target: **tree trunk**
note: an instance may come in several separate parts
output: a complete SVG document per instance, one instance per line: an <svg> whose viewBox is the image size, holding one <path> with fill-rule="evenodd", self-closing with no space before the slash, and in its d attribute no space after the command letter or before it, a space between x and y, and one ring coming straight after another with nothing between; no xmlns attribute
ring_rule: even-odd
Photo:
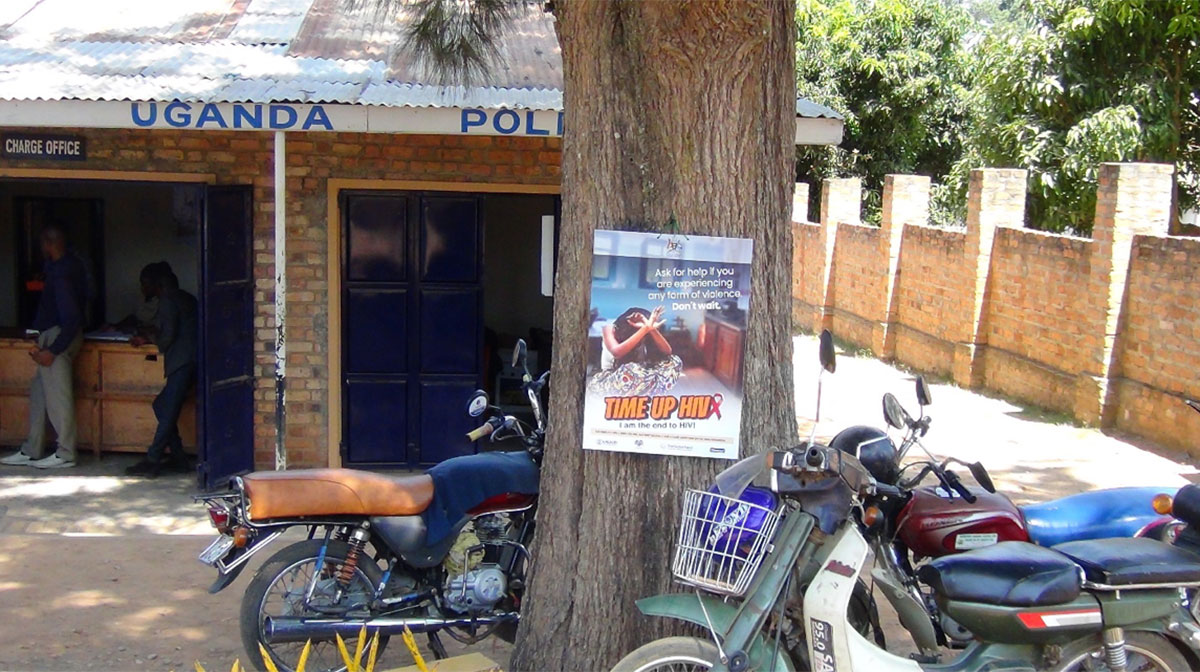
<svg viewBox="0 0 1200 672"><path fill-rule="evenodd" d="M547 444L533 566L513 668L521 670L606 670L632 648L666 632L669 625L650 621L636 612L635 599L670 589L670 564L681 494L688 487L706 488L725 461L585 451L581 449L593 230L602 229L670 231L674 220L680 233L753 238L754 246L746 353L742 436L743 454L794 444L796 436L791 358L791 249L790 216L795 130L794 6L792 1L700 0L665 1L557 0L554 5L564 66L563 215L555 290L554 341Z"/></svg>

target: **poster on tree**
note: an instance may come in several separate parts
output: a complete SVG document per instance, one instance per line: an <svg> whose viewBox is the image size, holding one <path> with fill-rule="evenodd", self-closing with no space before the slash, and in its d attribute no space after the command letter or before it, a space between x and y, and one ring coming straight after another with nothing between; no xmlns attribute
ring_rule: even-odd
<svg viewBox="0 0 1200 672"><path fill-rule="evenodd" d="M583 439L583 449L734 459L738 458L747 318L750 306L750 282L753 241L749 239L615 231L595 231L594 240Z"/></svg>

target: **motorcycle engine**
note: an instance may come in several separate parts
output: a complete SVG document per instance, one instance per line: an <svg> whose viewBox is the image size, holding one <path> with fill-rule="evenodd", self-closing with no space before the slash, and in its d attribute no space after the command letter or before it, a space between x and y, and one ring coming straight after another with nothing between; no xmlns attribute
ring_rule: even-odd
<svg viewBox="0 0 1200 672"><path fill-rule="evenodd" d="M497 565L485 564L464 574L450 577L445 584L443 595L446 607L458 613L487 612L506 595L507 581L502 570Z"/></svg>
<svg viewBox="0 0 1200 672"><path fill-rule="evenodd" d="M478 518L463 529L443 564L448 578L443 588L443 599L445 607L458 613L475 613L489 611L507 594L507 577L497 564L485 561L484 547L506 538L511 528L511 520L507 514L497 514Z"/></svg>

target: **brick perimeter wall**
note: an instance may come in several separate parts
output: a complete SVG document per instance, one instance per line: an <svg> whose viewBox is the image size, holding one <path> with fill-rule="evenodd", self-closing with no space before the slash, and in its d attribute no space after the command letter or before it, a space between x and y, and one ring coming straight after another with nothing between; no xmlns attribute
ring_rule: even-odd
<svg viewBox="0 0 1200 672"><path fill-rule="evenodd" d="M883 228L865 227L851 220L862 196L857 181L827 180L822 186L822 223L803 222L808 197L795 207L794 322L801 329L833 328L835 335L872 350L877 356L950 378L962 386L991 389L1035 405L1071 414L1084 423L1111 426L1200 456L1200 416L1182 402L1200 394L1200 240L1166 236L1173 178L1170 167L1153 164L1103 164L1100 168L1097 215L1091 240L1023 229L1025 172L983 168L972 173L966 230L950 230L928 227L928 179L911 176L887 176L883 196Z"/></svg>
<svg viewBox="0 0 1200 672"><path fill-rule="evenodd" d="M1180 403L1181 398L1195 399L1200 393L1200 360L1197 356L1200 338L1200 239L1137 236L1134 243L1126 301L1128 313L1119 359L1122 377L1118 391L1119 404L1114 423L1119 428L1139 435L1154 436L1164 427L1171 428L1185 447L1191 443L1194 453L1200 452L1200 414Z"/></svg>
<svg viewBox="0 0 1200 672"><path fill-rule="evenodd" d="M964 311L959 290L960 263L965 243L964 233L917 225L909 225L904 228L900 251L897 282L895 357L920 369L946 376L951 374L954 316Z"/></svg>
<svg viewBox="0 0 1200 672"><path fill-rule="evenodd" d="M560 139L550 138L362 134L358 133L288 133L287 138L288 413L286 442L290 467L327 465L329 407L328 335L330 327L328 314L327 235L339 235L340 222L327 222L327 187L329 178L476 183L555 185L560 183ZM274 463L274 266L273 133L253 132L77 129L39 129L39 132L81 135L87 139L87 161L67 164L0 159L0 168L154 172L216 175L216 184L253 185L254 203L255 346L257 383L255 395L256 466L270 468Z"/></svg>
<svg viewBox="0 0 1200 672"><path fill-rule="evenodd" d="M802 328L811 330L819 326L814 320L814 316L819 317L823 300L823 284L820 264L804 263L805 259L817 258L820 241L820 225L807 222L795 222L793 226L793 238L794 242L793 255L793 321Z"/></svg>
<svg viewBox="0 0 1200 672"><path fill-rule="evenodd" d="M857 342L869 342L872 330L871 321L860 316L870 315L871 306L869 302L879 294L881 276L869 265L874 259L874 251L879 245L880 229L859 224L843 224L837 226L837 243L834 251L830 285L826 303L833 306L832 323L834 332L845 338Z"/></svg>
<svg viewBox="0 0 1200 672"><path fill-rule="evenodd" d="M1042 407L1069 413L1073 410L1075 377L1082 369L1079 345L1087 319L1087 285L1077 280L1089 277L1091 241L1025 230L1002 228L996 232L987 289L985 384L987 388L1033 402Z"/></svg>

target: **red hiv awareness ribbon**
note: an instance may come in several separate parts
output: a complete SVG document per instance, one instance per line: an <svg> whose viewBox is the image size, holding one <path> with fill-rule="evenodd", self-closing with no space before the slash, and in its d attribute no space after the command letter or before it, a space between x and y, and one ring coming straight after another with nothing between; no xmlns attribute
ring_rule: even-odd
<svg viewBox="0 0 1200 672"><path fill-rule="evenodd" d="M723 402L723 395L719 393L711 396L711 407L712 411L710 415L715 414L719 421L721 418L720 407Z"/></svg>

